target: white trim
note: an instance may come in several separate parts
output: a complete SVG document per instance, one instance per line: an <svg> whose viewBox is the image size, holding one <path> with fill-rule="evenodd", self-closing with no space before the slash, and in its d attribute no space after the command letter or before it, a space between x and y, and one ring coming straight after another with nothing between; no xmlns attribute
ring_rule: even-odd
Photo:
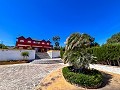
<svg viewBox="0 0 120 90"><path fill-rule="evenodd" d="M47 48L53 48L51 47L43 46Z"/></svg>
<svg viewBox="0 0 120 90"><path fill-rule="evenodd" d="M32 46L30 45L24 45L18 44L18 46Z"/></svg>
<svg viewBox="0 0 120 90"><path fill-rule="evenodd" d="M34 47L44 47L42 46L31 46Z"/></svg>

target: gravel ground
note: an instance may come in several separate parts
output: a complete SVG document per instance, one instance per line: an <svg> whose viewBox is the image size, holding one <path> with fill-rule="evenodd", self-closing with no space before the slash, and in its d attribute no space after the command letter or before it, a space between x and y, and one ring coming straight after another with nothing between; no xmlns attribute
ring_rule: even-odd
<svg viewBox="0 0 120 90"><path fill-rule="evenodd" d="M50 65L46 64L21 64L17 65L6 65L0 66L0 90L33 90L40 82L44 77L52 71L57 69L58 68L63 67L63 65L61 64L48 64Z"/></svg>
<svg viewBox="0 0 120 90"><path fill-rule="evenodd" d="M43 78L47 76L48 74L54 70L55 70L64 66L61 62L61 65L60 63L56 63L52 62L51 64L38 64L42 61L38 62L38 60L33 62L37 64L30 63L28 64L24 64L8 65L0 65L0 90L34 90L34 89L38 84L39 86L39 84ZM117 74L119 73L118 70L120 68L106 66L98 65L93 65L92 68L95 68L100 70L105 71L116 73L117 70ZM47 63L49 61L48 59Z"/></svg>
<svg viewBox="0 0 120 90"><path fill-rule="evenodd" d="M101 88L95 89L88 89L80 87L78 87L74 85L67 82L64 78L62 74L62 70L60 69L57 70L51 73L40 82L42 83L37 86L36 90L120 90L120 75L118 74L116 74L108 72L103 72L105 73L107 73L103 75L107 78L105 80L104 78L104 83Z"/></svg>
<svg viewBox="0 0 120 90"><path fill-rule="evenodd" d="M91 64L90 67L93 68L103 71L109 72L113 73L120 74L120 67L114 66L105 65L95 64Z"/></svg>

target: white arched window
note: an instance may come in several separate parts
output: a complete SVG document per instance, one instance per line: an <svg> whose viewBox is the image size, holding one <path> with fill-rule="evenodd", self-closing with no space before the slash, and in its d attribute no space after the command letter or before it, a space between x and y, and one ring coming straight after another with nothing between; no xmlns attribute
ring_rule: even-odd
<svg viewBox="0 0 120 90"><path fill-rule="evenodd" d="M50 43L47 43L47 45L50 45Z"/></svg>
<svg viewBox="0 0 120 90"><path fill-rule="evenodd" d="M45 44L43 41L42 44Z"/></svg>
<svg viewBox="0 0 120 90"><path fill-rule="evenodd" d="M20 40L20 42L24 42L24 40Z"/></svg>
<svg viewBox="0 0 120 90"><path fill-rule="evenodd" d="M28 41L28 43L31 43L31 41Z"/></svg>

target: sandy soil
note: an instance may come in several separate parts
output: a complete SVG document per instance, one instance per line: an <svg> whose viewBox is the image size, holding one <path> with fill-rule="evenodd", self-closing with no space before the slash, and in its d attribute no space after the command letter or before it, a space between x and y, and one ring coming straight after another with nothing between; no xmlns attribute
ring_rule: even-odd
<svg viewBox="0 0 120 90"><path fill-rule="evenodd" d="M50 74L44 79L42 81L40 85L36 87L36 90L120 90L120 74L116 74L107 72L103 72L104 76L106 77L104 81L106 84L103 84L101 88L97 89L87 89L80 87L78 87L74 85L72 85L65 80L62 74L62 69L58 69L58 70L53 72Z"/></svg>

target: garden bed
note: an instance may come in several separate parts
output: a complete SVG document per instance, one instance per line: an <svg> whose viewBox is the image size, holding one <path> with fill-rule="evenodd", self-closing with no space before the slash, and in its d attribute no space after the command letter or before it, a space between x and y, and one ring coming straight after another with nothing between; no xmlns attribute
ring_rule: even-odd
<svg viewBox="0 0 120 90"><path fill-rule="evenodd" d="M69 67L64 67L62 70L64 78L69 82L72 84L74 84L78 86L81 86L85 88L98 88L102 85L103 81L103 77L102 73L97 70L93 69L85 69L81 71L77 71L75 70L74 72L74 68L71 66L67 66Z"/></svg>
<svg viewBox="0 0 120 90"><path fill-rule="evenodd" d="M71 84L65 80L65 79L62 73L62 69L57 69L59 70L54 71L51 73L41 81L40 85L37 86L35 90L92 90L90 89L83 88L79 86L79 87L73 84ZM112 89L116 90L120 90L119 87L120 89L120 75L118 74L116 74L108 72L102 72L102 74L103 74L105 78L103 84L101 85L103 86L97 89L94 90L112 90Z"/></svg>
<svg viewBox="0 0 120 90"><path fill-rule="evenodd" d="M13 60L9 61L0 61L0 65L3 65L14 64L26 63L30 62L27 60Z"/></svg>

